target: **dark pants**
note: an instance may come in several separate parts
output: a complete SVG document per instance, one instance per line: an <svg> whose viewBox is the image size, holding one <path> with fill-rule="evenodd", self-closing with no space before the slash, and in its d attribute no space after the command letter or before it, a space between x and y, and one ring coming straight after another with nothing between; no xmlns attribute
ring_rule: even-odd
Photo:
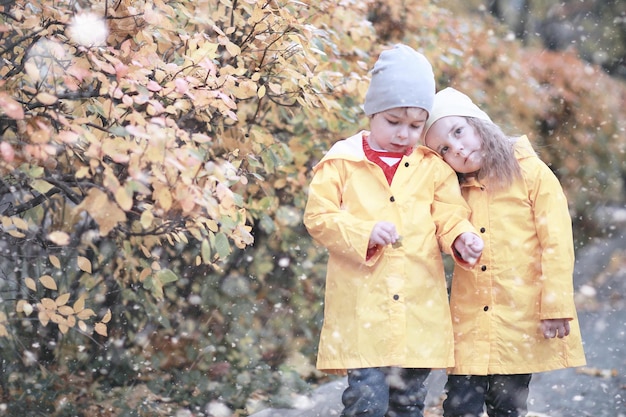
<svg viewBox="0 0 626 417"><path fill-rule="evenodd" d="M446 386L447 398L443 403L444 417L481 417L485 406L489 417L514 417L525 416L527 411L527 403L531 374L515 374L513 375L490 375L484 376L462 375L449 375Z"/></svg>
<svg viewBox="0 0 626 417"><path fill-rule="evenodd" d="M341 417L423 417L424 403L427 391L424 385L425 381L431 369L409 369L393 367L385 367L381 368L368 368L348 370L348 386L342 396L344 408Z"/></svg>

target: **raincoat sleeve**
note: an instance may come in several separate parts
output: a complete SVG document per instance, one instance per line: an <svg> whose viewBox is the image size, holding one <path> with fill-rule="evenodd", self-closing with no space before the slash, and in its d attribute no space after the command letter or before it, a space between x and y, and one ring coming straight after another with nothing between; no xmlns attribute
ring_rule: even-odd
<svg viewBox="0 0 626 417"><path fill-rule="evenodd" d="M469 220L470 213L470 209L462 195L456 174L450 169L446 169L441 181L436 188L432 208L432 215L436 225L438 242L441 250L446 253L453 256L456 263L463 268L470 268L469 264L462 259L453 248L454 240L464 232L469 232L479 235Z"/></svg>
<svg viewBox="0 0 626 417"><path fill-rule="evenodd" d="M558 180L549 168L537 158L533 158L535 166L531 167L535 174L530 177L534 179L531 184L527 184L533 208L535 226L541 247L541 281L542 287L540 315L540 319L574 319L575 311L573 292L573 278L574 256L572 226L566 197Z"/></svg>
<svg viewBox="0 0 626 417"><path fill-rule="evenodd" d="M323 246L330 252L353 261L373 265L381 256L382 248L368 255L368 245L371 232L376 222L359 218L356 213L352 213L343 206L342 193L345 181L349 173L343 160L336 159L323 162L316 167L315 173L308 190L308 198L304 214L303 221L309 233L317 243Z"/></svg>

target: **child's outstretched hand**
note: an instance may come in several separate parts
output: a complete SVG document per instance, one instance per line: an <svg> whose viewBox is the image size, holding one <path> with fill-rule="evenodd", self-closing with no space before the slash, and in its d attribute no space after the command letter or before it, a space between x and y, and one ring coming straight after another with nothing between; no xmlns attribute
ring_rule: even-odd
<svg viewBox="0 0 626 417"><path fill-rule="evenodd" d="M375 224L371 232L369 241L369 245L370 248L377 245L384 246L389 244L393 244L400 239L400 235L398 233L394 224L390 222L382 221Z"/></svg>
<svg viewBox="0 0 626 417"><path fill-rule="evenodd" d="M484 242L480 237L473 233L469 232L464 232L454 242L454 248L465 262L467 262L470 266L474 266L481 255L484 247Z"/></svg>
<svg viewBox="0 0 626 417"><path fill-rule="evenodd" d="M557 337L562 338L569 335L570 331L569 319L547 319L545 320L541 320L541 324L540 327L543 334L544 338L548 339Z"/></svg>

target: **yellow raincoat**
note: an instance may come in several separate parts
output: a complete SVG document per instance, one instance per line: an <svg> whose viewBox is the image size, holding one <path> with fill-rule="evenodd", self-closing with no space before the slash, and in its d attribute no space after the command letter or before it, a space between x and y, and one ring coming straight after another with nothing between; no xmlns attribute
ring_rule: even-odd
<svg viewBox="0 0 626 417"><path fill-rule="evenodd" d="M468 220L469 210L461 195L456 175L434 152L425 147L419 147L409 156L403 157L390 186L379 166L366 159L361 140L367 131L336 143L315 168L303 221L313 238L329 250L325 295L324 322L320 338L317 367L329 373L341 373L348 369L389 366L413 368L445 368L453 365L453 339L441 248L449 254L455 237L464 232L476 232ZM366 259L370 231L379 220L393 222L402 238L400 247L385 246Z"/></svg>
<svg viewBox="0 0 626 417"><path fill-rule="evenodd" d="M455 337L455 367L448 372L463 375L483 375L531 373L584 365L585 359L573 296L573 276L574 255L571 223L566 199L558 180L550 170L536 155L527 137L523 136L516 143L516 156L520 164L523 178L516 181L511 188L500 192L490 192L487 180L479 184L476 180L462 184L462 193L472 209L471 220L485 242L484 252L476 267L471 270L455 268L451 293L451 306ZM540 319L570 318L571 334L564 338L545 339L540 329Z"/></svg>

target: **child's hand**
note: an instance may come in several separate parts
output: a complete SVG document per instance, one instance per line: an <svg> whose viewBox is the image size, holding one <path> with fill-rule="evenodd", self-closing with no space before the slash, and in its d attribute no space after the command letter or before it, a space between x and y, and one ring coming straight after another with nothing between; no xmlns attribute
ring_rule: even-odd
<svg viewBox="0 0 626 417"><path fill-rule="evenodd" d="M541 320L541 324L540 327L543 334L544 338L548 339L557 337L562 338L569 335L570 331L570 325L568 319L547 319L545 320Z"/></svg>
<svg viewBox="0 0 626 417"><path fill-rule="evenodd" d="M484 242L480 237L473 233L465 232L456 239L454 243L454 248L465 262L467 262L470 266L474 266L481 255L484 247Z"/></svg>
<svg viewBox="0 0 626 417"><path fill-rule="evenodd" d="M376 245L380 245L383 246L396 243L400 238L398 233L394 224L386 221L383 221L376 223L372 230L369 241L369 247L372 247Z"/></svg>

